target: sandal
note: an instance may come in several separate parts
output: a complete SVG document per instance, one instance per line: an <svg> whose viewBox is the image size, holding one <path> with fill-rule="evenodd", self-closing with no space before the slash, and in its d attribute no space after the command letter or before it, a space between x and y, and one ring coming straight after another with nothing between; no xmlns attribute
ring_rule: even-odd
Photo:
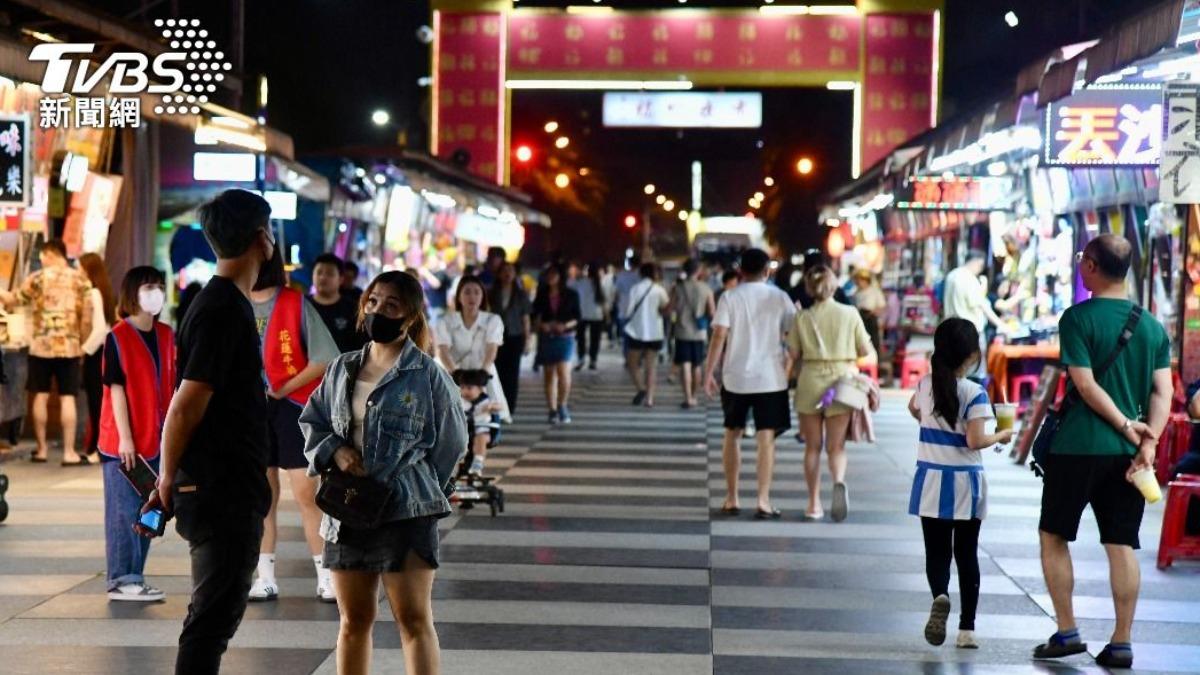
<svg viewBox="0 0 1200 675"><path fill-rule="evenodd" d="M47 463L47 456L30 455L30 463Z"/></svg>
<svg viewBox="0 0 1200 675"><path fill-rule="evenodd" d="M728 516L736 516L740 515L741 511L740 507L736 506L722 506L720 509L720 514Z"/></svg>
<svg viewBox="0 0 1200 675"><path fill-rule="evenodd" d="M62 461L60 465L64 467L85 466L91 465L91 461L85 455L81 455L77 461L73 462ZM45 461L44 459L41 461Z"/></svg>
<svg viewBox="0 0 1200 675"><path fill-rule="evenodd" d="M754 517L757 520L776 520L781 518L782 512L777 508L773 508L769 511L762 510L761 508L758 508Z"/></svg>
<svg viewBox="0 0 1200 675"><path fill-rule="evenodd" d="M824 519L825 514L823 511L816 513L811 513L805 512L803 517L803 521L808 522L818 522Z"/></svg>

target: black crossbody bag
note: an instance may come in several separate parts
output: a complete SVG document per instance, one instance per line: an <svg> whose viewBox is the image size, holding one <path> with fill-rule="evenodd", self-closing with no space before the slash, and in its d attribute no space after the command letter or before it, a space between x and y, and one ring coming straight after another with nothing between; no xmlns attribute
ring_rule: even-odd
<svg viewBox="0 0 1200 675"><path fill-rule="evenodd" d="M1032 442L1030 468L1037 477L1044 478L1046 469L1046 463L1055 436L1066 414L1072 407L1081 402L1080 396L1070 380L1065 368L1063 376L1068 378L1066 394L1057 409L1052 406L1048 408ZM1099 368L1094 371L1095 378L1098 382L1114 362L1131 339L1144 312L1142 306L1134 305L1123 327L1115 347Z"/></svg>
<svg viewBox="0 0 1200 675"><path fill-rule="evenodd" d="M325 513L351 528L360 529L372 529L380 525L384 510L393 493L391 488L371 478L354 476L334 468L323 473L321 483L316 496L316 504Z"/></svg>

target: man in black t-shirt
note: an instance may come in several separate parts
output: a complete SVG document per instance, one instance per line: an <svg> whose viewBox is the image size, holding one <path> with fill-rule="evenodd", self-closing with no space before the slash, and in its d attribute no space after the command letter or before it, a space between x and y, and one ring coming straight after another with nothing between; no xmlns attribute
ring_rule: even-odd
<svg viewBox="0 0 1200 675"><path fill-rule="evenodd" d="M274 255L275 243L268 222L270 209L266 201L251 192L228 189L199 209L203 232L218 257L216 275L196 297L177 335L177 367L180 381L164 423L160 481L144 510L159 507L176 516L178 533L189 542L194 590L179 642L175 673L219 673L221 659L244 613L271 495L266 476L268 442L266 403L260 347L249 294L263 264Z"/></svg>
<svg viewBox="0 0 1200 675"><path fill-rule="evenodd" d="M339 288L343 263L336 255L326 253L317 257L313 265L313 283L316 293L309 298L334 339L340 352L358 351L366 342L368 337L357 327L358 309L358 298L343 292Z"/></svg>

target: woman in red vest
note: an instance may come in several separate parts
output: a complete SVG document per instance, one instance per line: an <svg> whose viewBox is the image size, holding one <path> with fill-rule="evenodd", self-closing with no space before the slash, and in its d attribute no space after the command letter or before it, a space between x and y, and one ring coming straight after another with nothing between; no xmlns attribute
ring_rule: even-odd
<svg viewBox="0 0 1200 675"><path fill-rule="evenodd" d="M320 534L321 513L315 503L317 480L307 476L308 462L304 455L304 441L298 419L311 394L320 384L326 365L339 355L339 349L317 310L303 294L289 287L279 248L262 270L251 297L262 348L265 381L267 388L270 439L268 477L273 496L271 509L265 520L256 579L248 597L252 601L275 600L279 592L274 568L277 533L277 511L280 492L280 469L285 471L300 511L305 536L317 576L316 596L326 602L336 602L330 572L323 567L323 540Z"/></svg>
<svg viewBox="0 0 1200 675"><path fill-rule="evenodd" d="M133 469L144 461L153 471L158 472L161 432L176 383L174 335L170 327L156 319L165 302L164 273L153 267L141 266L129 270L121 284L118 313L123 320L116 323L106 341L103 359L103 394L97 443L102 465L105 501L105 519L108 598L117 601L159 601L165 599L162 591L146 584L143 574L151 539L139 535L132 529L143 503L142 495L122 473L121 468Z"/></svg>

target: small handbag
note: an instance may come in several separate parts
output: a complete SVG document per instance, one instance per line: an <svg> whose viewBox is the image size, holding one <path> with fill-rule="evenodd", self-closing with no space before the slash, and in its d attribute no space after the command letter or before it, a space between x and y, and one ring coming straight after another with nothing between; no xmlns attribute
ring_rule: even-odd
<svg viewBox="0 0 1200 675"><path fill-rule="evenodd" d="M335 469L324 472L316 497L316 504L322 511L343 524L356 529L372 529L381 524L384 510L392 495L392 488L370 478L356 476Z"/></svg>
<svg viewBox="0 0 1200 675"><path fill-rule="evenodd" d="M1042 421L1032 442L1030 450L1031 458L1030 467L1036 477L1045 478L1046 464L1056 434L1068 411L1080 401L1080 396L1070 380L1068 374L1064 373L1063 377L1068 377L1067 392L1057 409L1052 406L1047 408ZM1141 306L1134 305L1118 339L1117 344L1107 358L1094 373L1097 382L1115 361L1121 352L1131 339L1144 310Z"/></svg>
<svg viewBox="0 0 1200 675"><path fill-rule="evenodd" d="M862 410L868 407L869 401L869 392L870 384L865 379L857 375L844 375L838 379L834 387L833 402L855 410Z"/></svg>

